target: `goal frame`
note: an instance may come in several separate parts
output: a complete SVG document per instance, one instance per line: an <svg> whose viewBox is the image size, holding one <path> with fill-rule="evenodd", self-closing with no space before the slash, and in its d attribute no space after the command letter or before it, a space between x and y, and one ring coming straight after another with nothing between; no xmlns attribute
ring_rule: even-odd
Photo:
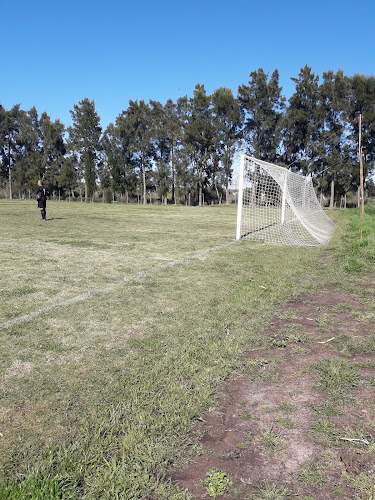
<svg viewBox="0 0 375 500"><path fill-rule="evenodd" d="M311 178L291 172L286 168L263 161L241 153L238 185L236 239L247 238L267 241L272 243L316 246L328 243L335 225L325 213L317 199ZM273 191L277 185L278 191L277 195L278 201L272 205L274 212L280 212L277 220L268 225L253 228L249 227L247 232L243 232L243 213L246 208L251 221L252 203L244 199L246 169L248 164L262 170L262 175L271 180ZM253 172L253 177L250 182L251 188L246 188L255 192L256 180L257 178ZM286 222L286 212L288 212L288 220L293 219L293 224ZM303 198L293 198L293 194L299 193ZM263 213L267 213L267 203L262 209ZM276 236L272 242L272 232ZM258 201L256 193L253 198ZM270 194L262 191L262 195ZM253 208L253 212L257 209Z"/></svg>

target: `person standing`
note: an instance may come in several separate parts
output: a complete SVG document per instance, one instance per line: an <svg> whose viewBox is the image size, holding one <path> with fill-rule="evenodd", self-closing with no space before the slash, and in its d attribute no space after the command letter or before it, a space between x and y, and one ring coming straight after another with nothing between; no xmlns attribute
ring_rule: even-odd
<svg viewBox="0 0 375 500"><path fill-rule="evenodd" d="M38 180L38 187L36 191L36 196L38 204L38 207L41 211L41 220L46 221L46 206L47 196L49 196L49 192L44 188L42 180Z"/></svg>

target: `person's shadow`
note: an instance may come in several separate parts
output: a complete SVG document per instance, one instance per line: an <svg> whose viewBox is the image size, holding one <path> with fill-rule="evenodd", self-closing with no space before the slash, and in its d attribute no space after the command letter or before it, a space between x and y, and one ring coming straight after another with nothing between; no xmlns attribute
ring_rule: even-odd
<svg viewBox="0 0 375 500"><path fill-rule="evenodd" d="M60 218L56 217L52 217L54 218L46 218L47 221L58 220L63 220L66 218L58 217Z"/></svg>

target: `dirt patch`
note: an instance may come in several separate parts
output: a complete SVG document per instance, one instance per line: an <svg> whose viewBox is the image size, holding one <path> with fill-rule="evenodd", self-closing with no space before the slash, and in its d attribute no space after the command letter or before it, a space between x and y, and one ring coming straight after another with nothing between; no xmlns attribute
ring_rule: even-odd
<svg viewBox="0 0 375 500"><path fill-rule="evenodd" d="M375 319L356 296L326 289L317 295L302 295L292 299L281 309L264 329L264 347L245 354L247 368L241 376L233 377L220 388L221 397L217 407L209 410L204 416L196 431L204 451L194 462L172 474L172 478L182 488L192 493L194 500L211 498L203 482L208 471L215 469L226 473L232 484L220 498L287 498L286 491L301 498L325 499L338 498L362 498L357 479L361 477L361 484L375 484L375 412L374 395L375 357L372 345L362 348L364 342L375 334ZM343 371L342 392L331 393L322 386L319 367L333 358L339 366L349 370L348 375ZM266 489L279 491L279 496L266 496ZM335 382L328 379L327 384L336 390ZM353 376L352 384L347 381L344 376Z"/></svg>

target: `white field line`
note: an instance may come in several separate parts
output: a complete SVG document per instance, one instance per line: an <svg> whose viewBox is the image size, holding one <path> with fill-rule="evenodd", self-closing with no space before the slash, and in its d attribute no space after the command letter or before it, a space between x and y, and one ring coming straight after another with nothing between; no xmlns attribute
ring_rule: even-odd
<svg viewBox="0 0 375 500"><path fill-rule="evenodd" d="M165 269L172 267L179 264L183 264L199 258L209 253L226 247L236 242L236 240L231 240L229 242L202 250L191 255L180 259L172 260L164 264L140 271L134 274L126 276L119 280L99 288L93 289L58 303L50 305L24 315L16 317L1 324L0 325L0 329L6 329L20 323L27 322L43 314L51 311L57 309L65 308L69 306L85 300L90 297L97 295L102 295L110 292L116 287L125 283L137 280Z"/></svg>

